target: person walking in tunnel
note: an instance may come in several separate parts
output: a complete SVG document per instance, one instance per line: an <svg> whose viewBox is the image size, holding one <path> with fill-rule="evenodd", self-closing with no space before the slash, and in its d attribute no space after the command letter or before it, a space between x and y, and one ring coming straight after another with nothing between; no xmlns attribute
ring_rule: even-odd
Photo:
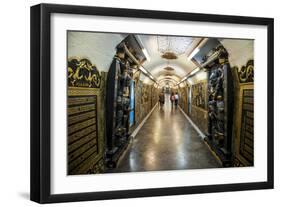
<svg viewBox="0 0 281 207"><path fill-rule="evenodd" d="M162 91L159 95L159 100L160 108L162 109L165 102L165 97L163 92Z"/></svg>
<svg viewBox="0 0 281 207"><path fill-rule="evenodd" d="M179 97L177 91L174 96L175 108L177 108L178 104Z"/></svg>
<svg viewBox="0 0 281 207"><path fill-rule="evenodd" d="M171 104L172 109L173 108L175 100L175 97L174 92L171 92L170 98Z"/></svg>

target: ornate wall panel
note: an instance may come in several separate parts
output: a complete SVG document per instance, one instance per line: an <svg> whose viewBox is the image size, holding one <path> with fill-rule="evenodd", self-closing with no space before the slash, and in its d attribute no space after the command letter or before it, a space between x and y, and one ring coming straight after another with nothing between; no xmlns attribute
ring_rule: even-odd
<svg viewBox="0 0 281 207"><path fill-rule="evenodd" d="M140 80L135 83L135 117L136 123L140 123L141 119L142 121L141 112L141 105L142 89L142 84L143 86L142 80L141 82Z"/></svg>
<svg viewBox="0 0 281 207"><path fill-rule="evenodd" d="M152 92L151 93L151 109L158 103L159 97L159 92L158 88L157 88L153 86L151 88Z"/></svg>
<svg viewBox="0 0 281 207"><path fill-rule="evenodd" d="M150 112L151 108L151 85L143 84L142 88L141 97L141 119L142 119Z"/></svg>
<svg viewBox="0 0 281 207"><path fill-rule="evenodd" d="M235 75L236 78L235 83L235 118L233 134L234 140L234 166L254 166L254 81L254 60L249 60L246 65L241 67L242 68L233 67L232 71Z"/></svg>
<svg viewBox="0 0 281 207"><path fill-rule="evenodd" d="M178 91L179 91L180 98L179 99L179 104L181 108L185 111L186 114L187 112L187 87L180 87Z"/></svg>
<svg viewBox="0 0 281 207"><path fill-rule="evenodd" d="M145 84L140 80L135 81L135 122L136 120L135 128L137 127L139 123L143 120L152 109L158 101L159 97L158 98L159 92L159 90L152 85L149 85Z"/></svg>
<svg viewBox="0 0 281 207"><path fill-rule="evenodd" d="M73 59L69 59L68 64L68 89L67 108L68 118L67 122L68 128L68 174L73 175L77 174L98 173L104 170L103 156L104 152L104 114L102 104L104 102L103 98L104 88L104 75L100 75L98 70L94 67L88 59L79 59L75 58Z"/></svg>
<svg viewBox="0 0 281 207"><path fill-rule="evenodd" d="M195 124L198 126L203 133L207 134L208 128L208 120L207 101L207 80L203 80L191 86L191 111L190 115Z"/></svg>
<svg viewBox="0 0 281 207"><path fill-rule="evenodd" d="M192 104L191 108L191 112L190 116L193 121L199 128L204 134L207 134L208 130L208 111L203 109L199 107L193 106Z"/></svg>
<svg viewBox="0 0 281 207"><path fill-rule="evenodd" d="M197 83L194 85L192 85L192 105L198 107L199 107L206 110L207 108L207 83L206 81L202 81L202 82Z"/></svg>

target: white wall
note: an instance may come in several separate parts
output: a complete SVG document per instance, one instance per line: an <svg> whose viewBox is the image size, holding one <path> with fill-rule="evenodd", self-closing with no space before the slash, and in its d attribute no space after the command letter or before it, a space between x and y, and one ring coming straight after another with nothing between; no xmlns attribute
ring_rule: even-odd
<svg viewBox="0 0 281 207"><path fill-rule="evenodd" d="M122 35L118 34L105 33L85 32L80 32L74 31L76 32L68 32L68 57L70 58L72 57L87 58L94 64L96 65L99 71L108 71L111 63L116 52L115 48L124 38Z"/></svg>
<svg viewBox="0 0 281 207"><path fill-rule="evenodd" d="M280 145L281 127L279 126L281 122L280 100L281 82L278 78L281 76L281 62L276 58L281 56L280 46L281 28L281 19L280 6L277 1L259 1L259 2L240 0L231 1L217 0L188 1L184 0L162 1L140 0L79 0L35 0L25 1L20 0L16 1L3 1L1 5L1 31L0 35L2 63L0 87L1 91L0 114L1 119L0 130L1 142L0 159L1 163L0 178L0 206L22 206L29 207L38 205L28 200L29 194L29 83L29 6L40 2L78 4L114 7L123 7L179 11L188 12L229 14L234 15L275 17L275 43L276 47L275 76L275 89L276 93L275 98L275 170L275 190L267 190L223 193L219 193L165 197L145 198L90 202L55 204L51 206L64 206L68 207L77 206L106 206L104 207L120 206L124 207L129 206L156 206L168 207L175 206L194 206L198 207L203 206L226 206L230 207L245 206L278 206L281 202L281 165L280 160L281 156Z"/></svg>
<svg viewBox="0 0 281 207"><path fill-rule="evenodd" d="M232 67L236 66L239 68L241 68L241 66L246 65L247 61L254 58L254 41L252 40L243 40L227 39L223 39L221 42L223 45L227 50L229 54L229 58L230 66Z"/></svg>

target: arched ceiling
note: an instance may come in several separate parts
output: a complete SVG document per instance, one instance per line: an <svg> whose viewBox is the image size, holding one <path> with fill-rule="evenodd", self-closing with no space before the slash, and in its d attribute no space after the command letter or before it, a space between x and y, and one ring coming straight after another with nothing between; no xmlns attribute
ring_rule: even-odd
<svg viewBox="0 0 281 207"><path fill-rule="evenodd" d="M169 82L174 84L179 81L185 76L193 70L197 66L193 62L188 59L189 56L192 52L198 45L201 42L202 38L184 37L168 36L146 35L137 35L137 37L140 41L147 52L150 59L144 62L143 67L150 72L157 82L165 83ZM165 59L161 57L163 53L163 49L167 48L168 50L177 54L177 59L169 60ZM164 68L168 66L175 70L165 70Z"/></svg>

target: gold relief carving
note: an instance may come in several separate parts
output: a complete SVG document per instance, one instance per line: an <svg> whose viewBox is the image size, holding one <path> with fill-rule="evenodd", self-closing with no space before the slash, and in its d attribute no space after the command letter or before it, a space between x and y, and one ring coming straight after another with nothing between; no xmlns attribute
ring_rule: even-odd
<svg viewBox="0 0 281 207"><path fill-rule="evenodd" d="M199 107L205 110L207 109L207 102L206 98L207 90L207 83L205 82L201 82L194 85L192 85L192 105Z"/></svg>
<svg viewBox="0 0 281 207"><path fill-rule="evenodd" d="M234 69L237 71L240 83L254 82L254 62L253 60L249 60L246 65L242 66L239 70L239 68L235 66Z"/></svg>
<svg viewBox="0 0 281 207"><path fill-rule="evenodd" d="M81 59L77 58L69 58L68 61L68 69L67 67L68 73L68 86L84 87L93 88L100 88L101 78L100 74L95 65L92 64L91 61L85 58Z"/></svg>

